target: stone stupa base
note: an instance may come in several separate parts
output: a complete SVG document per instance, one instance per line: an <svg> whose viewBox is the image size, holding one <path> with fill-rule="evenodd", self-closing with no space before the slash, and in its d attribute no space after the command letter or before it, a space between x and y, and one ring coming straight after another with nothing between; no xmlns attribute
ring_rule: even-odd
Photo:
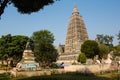
<svg viewBox="0 0 120 80"><path fill-rule="evenodd" d="M51 75L51 71L49 70L45 70L31 71L19 71L15 68L14 67L11 71L11 75L14 77L26 77L39 76L47 75Z"/></svg>

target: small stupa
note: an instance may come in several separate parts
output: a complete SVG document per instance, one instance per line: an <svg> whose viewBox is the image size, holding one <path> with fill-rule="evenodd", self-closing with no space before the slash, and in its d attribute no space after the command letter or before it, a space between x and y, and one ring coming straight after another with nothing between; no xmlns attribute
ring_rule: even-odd
<svg viewBox="0 0 120 80"><path fill-rule="evenodd" d="M32 50L30 46L30 41L28 41L26 45L24 52L23 50L23 55L21 60L17 65L17 66L10 71L11 75L14 77L22 77L20 76L24 77L22 76L26 77L39 76L47 75L51 75L51 70L47 70L49 69L45 70L43 69L38 65L40 64L35 61L35 57Z"/></svg>
<svg viewBox="0 0 120 80"><path fill-rule="evenodd" d="M32 50L30 46L30 41L28 41L26 45L26 47L24 51L23 52L22 60L17 64L16 68L19 70L30 70L28 71L35 70L40 70L39 62L38 64L35 60L35 57Z"/></svg>

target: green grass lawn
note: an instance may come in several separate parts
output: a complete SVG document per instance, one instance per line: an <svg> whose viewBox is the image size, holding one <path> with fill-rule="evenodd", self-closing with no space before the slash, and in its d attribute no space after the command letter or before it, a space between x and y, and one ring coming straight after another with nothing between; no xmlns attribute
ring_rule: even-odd
<svg viewBox="0 0 120 80"><path fill-rule="evenodd" d="M0 74L0 80L10 80L9 74Z"/></svg>
<svg viewBox="0 0 120 80"><path fill-rule="evenodd" d="M0 74L0 80L120 80L120 73L116 72L109 72L111 73L107 73L96 75L83 75L76 73L62 74L56 74L49 76L44 76L32 77L28 77L24 78L26 77L18 78L10 78L8 74Z"/></svg>

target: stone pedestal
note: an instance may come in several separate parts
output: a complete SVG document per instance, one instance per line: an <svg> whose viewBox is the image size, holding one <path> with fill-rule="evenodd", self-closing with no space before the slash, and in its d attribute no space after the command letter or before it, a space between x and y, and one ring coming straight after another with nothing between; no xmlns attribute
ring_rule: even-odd
<svg viewBox="0 0 120 80"><path fill-rule="evenodd" d="M40 70L39 62L38 64L35 60L35 58L33 54L32 50L24 50L22 60L17 64L16 68L19 70L25 71L26 69L27 71L34 70L35 71L36 70Z"/></svg>
<svg viewBox="0 0 120 80"><path fill-rule="evenodd" d="M26 77L39 76L47 75L51 75L51 71L50 70L46 70L36 71L17 71L17 69L15 67L12 71L11 69L11 73L13 77Z"/></svg>

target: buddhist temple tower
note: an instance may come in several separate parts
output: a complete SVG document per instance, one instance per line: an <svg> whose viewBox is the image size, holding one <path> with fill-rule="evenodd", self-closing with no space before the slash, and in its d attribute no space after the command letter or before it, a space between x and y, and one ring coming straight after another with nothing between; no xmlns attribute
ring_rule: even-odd
<svg viewBox="0 0 120 80"><path fill-rule="evenodd" d="M88 36L84 21L83 20L82 15L81 17L77 9L76 5L74 5L74 10L73 8L72 16L70 18L68 26L66 38L65 47L65 52L63 53L68 54L73 54L80 53L80 48L82 43L86 40L88 40Z"/></svg>

